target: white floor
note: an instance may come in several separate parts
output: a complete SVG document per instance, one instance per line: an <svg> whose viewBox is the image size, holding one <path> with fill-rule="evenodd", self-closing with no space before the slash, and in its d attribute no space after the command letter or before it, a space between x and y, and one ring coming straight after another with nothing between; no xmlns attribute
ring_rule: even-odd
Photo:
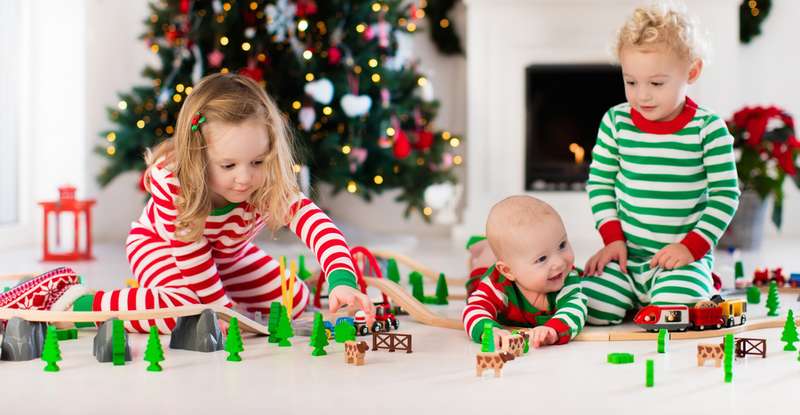
<svg viewBox="0 0 800 415"><path fill-rule="evenodd" d="M696 368L695 352L697 343L719 343L720 338L691 341L672 341L667 355L657 355L655 342L579 342L537 350L506 365L502 378L496 379L487 371L482 378L475 377L474 356L480 346L469 341L464 332L423 326L401 316L401 332L413 334L414 353L367 352L365 367L344 365L341 345L328 346L328 357L311 357L307 338L295 337L291 349L268 345L263 337L247 337L241 363L226 362L224 352L206 354L166 349L169 336L162 336L166 359L163 373L146 372L142 359L147 337L136 334L130 335L134 361L123 367L97 363L91 355L93 331L82 331L78 340L60 342L63 360L60 373L43 373L44 362L0 362L0 386L6 411L32 413L145 413L220 413L231 410L266 409L284 413L322 413L378 412L391 414L428 413L548 412L575 413L584 411L626 413L696 413L736 409L739 414L768 408L777 413L797 410L800 375L798 352L784 352L780 328L750 332L747 336L768 339L768 358L752 357L735 361L733 384L724 384L722 368ZM103 289L120 288L129 274L122 246L103 244L96 248L97 261L72 264L90 286ZM382 247L398 249L432 267L456 276L463 275L466 258L463 249L451 247L448 241L400 241ZM800 271L797 240L768 240L762 252L744 254L748 270L758 265L783 266L787 270ZM52 264L39 263L37 249L0 252L0 274L46 269ZM637 357L633 365L616 366L605 363L607 353L628 351ZM655 360L655 388L644 388L645 359ZM270 252L292 255L302 251L299 245L277 244ZM800 313L800 305L794 296L783 295L781 313L791 308ZM455 318L460 314L460 303L436 309L441 313ZM576 244L579 262L587 259L591 246ZM763 307L750 307L751 319L765 314Z"/></svg>

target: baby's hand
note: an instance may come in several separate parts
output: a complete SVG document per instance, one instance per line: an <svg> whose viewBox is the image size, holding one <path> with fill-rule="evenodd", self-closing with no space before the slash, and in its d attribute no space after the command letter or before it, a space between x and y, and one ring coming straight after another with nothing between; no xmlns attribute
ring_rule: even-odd
<svg viewBox="0 0 800 415"><path fill-rule="evenodd" d="M606 265L613 260L617 261L622 271L627 274L627 248L624 241L618 240L607 245L599 251L587 261L584 270L584 276L597 276L601 275Z"/></svg>
<svg viewBox="0 0 800 415"><path fill-rule="evenodd" d="M542 346L554 344L558 340L558 336L556 330L551 327L547 326L539 326L529 330L529 345L534 348L538 348Z"/></svg>
<svg viewBox="0 0 800 415"><path fill-rule="evenodd" d="M694 261L692 254L686 246L680 243L672 243L660 250L653 258L650 263L650 267L655 267L660 266L665 269L669 270L682 267Z"/></svg>
<svg viewBox="0 0 800 415"><path fill-rule="evenodd" d="M356 305L367 314L367 322L370 326L374 320L375 312L375 307L369 299L367 295L351 287L343 285L341 285L334 288L329 294L329 309L331 313L335 313L342 306L352 307Z"/></svg>

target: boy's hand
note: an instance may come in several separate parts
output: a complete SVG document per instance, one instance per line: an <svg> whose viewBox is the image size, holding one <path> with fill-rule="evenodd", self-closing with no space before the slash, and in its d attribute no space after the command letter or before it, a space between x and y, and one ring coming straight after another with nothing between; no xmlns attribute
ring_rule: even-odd
<svg viewBox="0 0 800 415"><path fill-rule="evenodd" d="M529 330L529 345L534 348L538 348L542 346L554 344L558 339L558 335L555 329L551 327L545 326L539 326Z"/></svg>
<svg viewBox="0 0 800 415"><path fill-rule="evenodd" d="M685 266L694 261L693 256L687 247L680 243L673 243L658 251L650 262L650 266L653 267L659 266L669 270Z"/></svg>
<svg viewBox="0 0 800 415"><path fill-rule="evenodd" d="M613 260L618 262L623 273L627 273L627 249L624 241L618 240L607 245L599 251L587 261L584 270L584 276L597 276L601 275L606 265Z"/></svg>
<svg viewBox="0 0 800 415"><path fill-rule="evenodd" d="M340 307L345 306L349 308L356 306L365 312L367 317L367 322L370 326L374 320L375 314L375 307L366 295L360 291L348 286L340 285L331 290L329 294L329 309L331 313L335 313Z"/></svg>

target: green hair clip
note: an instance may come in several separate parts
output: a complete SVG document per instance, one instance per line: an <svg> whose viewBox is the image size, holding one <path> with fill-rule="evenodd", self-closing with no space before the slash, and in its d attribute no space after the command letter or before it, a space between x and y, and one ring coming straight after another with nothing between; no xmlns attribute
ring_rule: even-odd
<svg viewBox="0 0 800 415"><path fill-rule="evenodd" d="M193 132L197 131L202 123L206 121L206 118L199 113L198 111L192 119L191 124L191 128L192 132Z"/></svg>

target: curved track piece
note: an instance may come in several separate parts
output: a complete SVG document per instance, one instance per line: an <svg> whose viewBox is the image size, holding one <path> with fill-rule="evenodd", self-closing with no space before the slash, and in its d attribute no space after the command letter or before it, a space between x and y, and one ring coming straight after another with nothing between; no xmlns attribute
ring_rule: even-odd
<svg viewBox="0 0 800 415"><path fill-rule="evenodd" d="M0 281L18 281L24 279L22 278L32 277L39 274L27 273L22 273L18 274L14 274L0 275Z"/></svg>
<svg viewBox="0 0 800 415"><path fill-rule="evenodd" d="M407 256L395 252L382 250L372 250L372 253L377 257L385 259L392 258L406 266L420 273L433 282L437 282L440 274ZM446 282L452 286L464 286L468 279L466 278L446 278Z"/></svg>
<svg viewBox="0 0 800 415"><path fill-rule="evenodd" d="M460 320L443 317L431 311L397 284L389 280L365 276L364 279L368 286L375 287L385 294L395 303L399 305L415 320L423 324L445 328L456 329L463 330L463 325Z"/></svg>
<svg viewBox="0 0 800 415"><path fill-rule="evenodd" d="M236 316L242 329L249 332L267 335L269 334L267 327L234 310L222 306L200 305L191 305L155 310L117 311L83 312L67 311L58 312L52 311L0 308L0 320L6 320L16 317L29 321L54 322L101 322L114 317L127 321L134 320L144 320L170 318L198 315L205 309L211 309L217 313L218 318L227 321Z"/></svg>

